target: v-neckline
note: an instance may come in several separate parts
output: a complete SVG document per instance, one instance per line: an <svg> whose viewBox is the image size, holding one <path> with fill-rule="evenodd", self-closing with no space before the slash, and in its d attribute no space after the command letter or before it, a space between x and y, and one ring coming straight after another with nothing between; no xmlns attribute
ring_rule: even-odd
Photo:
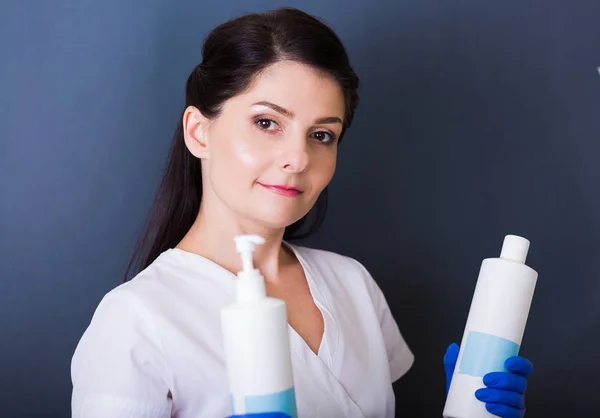
<svg viewBox="0 0 600 418"><path fill-rule="evenodd" d="M334 320L331 310L331 305L328 300L327 296L316 282L314 278L309 261L305 259L300 252L298 247L283 240L281 245L285 245L294 255L300 264L306 279L312 299L323 318L323 334L316 354L304 339L288 322L287 324L289 333L302 347L303 351L318 358L326 364L328 368L332 367L335 353L334 350L337 338ZM193 253L176 247L169 250L172 252L178 253L190 260L195 262L199 261L216 273L220 272L229 276L231 280L221 284L226 286L226 290L235 300L235 285L236 275L217 263L199 254ZM290 348L297 352L298 344L291 344ZM305 354L301 354L301 358L305 359Z"/></svg>
<svg viewBox="0 0 600 418"><path fill-rule="evenodd" d="M288 327L294 338L301 342L302 349L310 356L315 356L325 363L329 369L333 364L333 349L335 341L332 337L335 327L333 321L333 316L330 310L328 301L321 289L314 279L310 263L302 255L296 246L287 242L283 241L282 245L284 245L290 249L300 264L307 282L312 299L323 318L323 333L317 353L313 351L299 333L288 323ZM297 345L291 345L295 350ZM302 354L302 358L306 357Z"/></svg>

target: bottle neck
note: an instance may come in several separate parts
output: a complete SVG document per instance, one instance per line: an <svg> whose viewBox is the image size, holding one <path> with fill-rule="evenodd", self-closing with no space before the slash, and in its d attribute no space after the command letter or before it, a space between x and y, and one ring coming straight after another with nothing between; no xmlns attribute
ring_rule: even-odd
<svg viewBox="0 0 600 418"><path fill-rule="evenodd" d="M264 279L258 270L255 269L248 272L242 272L238 273L238 278L236 281L236 298L238 303L245 303L257 301L264 299L266 296L266 289Z"/></svg>

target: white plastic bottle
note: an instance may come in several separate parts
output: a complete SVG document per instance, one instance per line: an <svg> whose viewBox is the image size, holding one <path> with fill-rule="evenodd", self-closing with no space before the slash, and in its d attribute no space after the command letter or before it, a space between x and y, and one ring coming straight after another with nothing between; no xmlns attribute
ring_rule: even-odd
<svg viewBox="0 0 600 418"><path fill-rule="evenodd" d="M482 376L492 371L507 371L504 366L505 360L519 352L538 276L537 272L525 264L530 243L527 239L512 235L506 235L499 258L490 258L483 260L467 320L455 369L443 412L443 418L498 418L486 410L485 403L475 398L475 390L485 387Z"/></svg>
<svg viewBox="0 0 600 418"><path fill-rule="evenodd" d="M243 235L235 237L236 249L241 255L243 267L236 280L236 303L223 309L221 313L222 325L232 406L232 415L267 412L282 412L293 418L297 417L290 351L286 306L285 301L266 296L264 277L253 265L253 254L257 244L264 244L264 239L256 235Z"/></svg>

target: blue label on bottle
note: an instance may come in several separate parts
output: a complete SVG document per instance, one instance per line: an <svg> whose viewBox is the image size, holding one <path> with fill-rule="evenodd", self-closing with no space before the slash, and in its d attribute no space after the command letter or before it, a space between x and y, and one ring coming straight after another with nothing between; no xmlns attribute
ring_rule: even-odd
<svg viewBox="0 0 600 418"><path fill-rule="evenodd" d="M468 334L458 371L458 374L464 374L476 377L482 377L489 372L502 371L508 371L503 364L509 357L517 355L520 347L517 343L503 338L486 333L471 331Z"/></svg>
<svg viewBox="0 0 600 418"><path fill-rule="evenodd" d="M244 397L245 408L246 414L255 413L277 412L285 414L291 418L297 418L297 413L294 388L291 388L283 391L265 395L250 396Z"/></svg>

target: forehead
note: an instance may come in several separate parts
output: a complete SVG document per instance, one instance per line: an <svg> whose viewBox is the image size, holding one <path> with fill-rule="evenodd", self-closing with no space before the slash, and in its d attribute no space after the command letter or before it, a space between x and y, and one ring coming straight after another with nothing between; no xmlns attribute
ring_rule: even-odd
<svg viewBox="0 0 600 418"><path fill-rule="evenodd" d="M338 82L331 77L307 65L289 61L281 61L270 66L258 74L245 92L231 99L241 106L248 106L260 101L268 101L276 104L298 115L313 118L336 116L343 119L344 115L344 98L342 90Z"/></svg>

